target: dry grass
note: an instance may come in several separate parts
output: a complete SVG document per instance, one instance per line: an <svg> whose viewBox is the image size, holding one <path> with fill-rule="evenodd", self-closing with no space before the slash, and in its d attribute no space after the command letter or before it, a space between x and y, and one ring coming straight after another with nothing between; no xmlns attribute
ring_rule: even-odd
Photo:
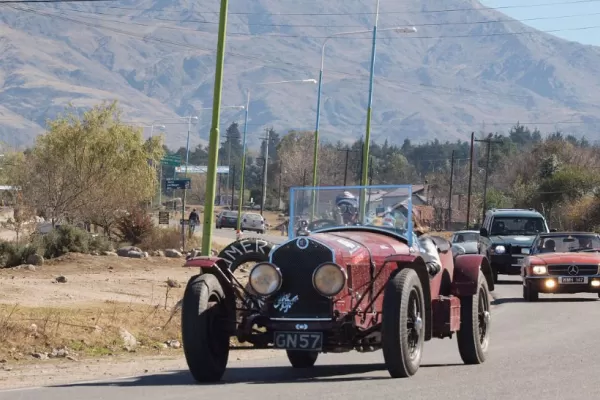
<svg viewBox="0 0 600 400"><path fill-rule="evenodd" d="M142 241L139 246L142 249L146 251L161 249L179 249L181 246L181 229L176 227L162 228L158 227L152 230L151 234ZM201 237L195 236L191 238L186 235L186 248L201 248Z"/></svg>
<svg viewBox="0 0 600 400"><path fill-rule="evenodd" d="M40 308L22 307L18 305L0 305L0 359L13 359L17 361L32 359L31 353L50 353L53 349L66 348L74 355L79 358L105 356L128 352L120 335L120 328L126 329L139 341L135 351L141 353L158 353L165 349L164 343L169 340L180 339L180 319L176 316L170 319L172 312L157 300L153 306L112 302L108 301L101 305L77 308Z"/></svg>

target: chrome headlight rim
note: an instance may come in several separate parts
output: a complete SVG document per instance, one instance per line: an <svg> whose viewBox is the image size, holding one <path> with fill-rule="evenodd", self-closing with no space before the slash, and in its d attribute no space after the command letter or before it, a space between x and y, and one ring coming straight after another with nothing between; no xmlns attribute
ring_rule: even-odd
<svg viewBox="0 0 600 400"><path fill-rule="evenodd" d="M275 264L268 262L259 262L251 268L248 278L248 283L253 292L259 296L263 297L267 297L272 295L277 292L281 288L283 281L283 277L280 269ZM253 283L253 279L252 277L254 272L260 267L265 267L263 266L267 266L271 268L275 271L278 281L276 287L271 291L267 293L262 292L258 291Z"/></svg>
<svg viewBox="0 0 600 400"><path fill-rule="evenodd" d="M343 290L347 283L348 279L347 273L345 269L336 263L334 262L325 262L316 267L312 275L312 283L315 290L321 295L325 297L331 298L339 294ZM334 293L326 293L320 290L317 285L316 281L318 273L324 266L332 266L336 268L341 274L343 280L339 290Z"/></svg>

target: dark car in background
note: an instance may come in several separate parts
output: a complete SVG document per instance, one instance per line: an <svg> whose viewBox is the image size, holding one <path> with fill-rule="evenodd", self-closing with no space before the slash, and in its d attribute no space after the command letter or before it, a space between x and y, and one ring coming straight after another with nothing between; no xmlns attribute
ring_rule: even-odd
<svg viewBox="0 0 600 400"><path fill-rule="evenodd" d="M479 231L471 230L463 230L454 232L451 238L451 242L453 247L459 247L463 249L465 254L478 254Z"/></svg>
<svg viewBox="0 0 600 400"><path fill-rule="evenodd" d="M218 214L216 221L216 229L229 228L237 228L237 224L239 216L238 211L224 210Z"/></svg>
<svg viewBox="0 0 600 400"><path fill-rule="evenodd" d="M494 277L494 282L498 281L498 274L511 275L520 275L522 262L524 258L529 252L535 238L538 234L550 232L545 217L535 209L492 209L487 211L484 221L480 229L479 248L479 254L486 255L491 265Z"/></svg>

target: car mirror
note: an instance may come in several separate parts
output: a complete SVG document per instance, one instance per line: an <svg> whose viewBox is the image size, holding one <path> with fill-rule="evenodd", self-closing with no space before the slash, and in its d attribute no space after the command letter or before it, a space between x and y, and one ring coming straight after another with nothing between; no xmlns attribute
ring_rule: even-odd
<svg viewBox="0 0 600 400"><path fill-rule="evenodd" d="M487 229L485 228L480 228L480 236L485 237L489 236L488 235Z"/></svg>

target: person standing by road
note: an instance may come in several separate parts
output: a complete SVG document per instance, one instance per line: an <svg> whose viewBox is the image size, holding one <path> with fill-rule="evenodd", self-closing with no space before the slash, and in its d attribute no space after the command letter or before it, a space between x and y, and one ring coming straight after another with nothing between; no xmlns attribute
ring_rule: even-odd
<svg viewBox="0 0 600 400"><path fill-rule="evenodd" d="M197 209L193 209L189 216L188 221L189 219L189 236L192 237L195 231L196 225L198 225L200 220L199 215L196 210Z"/></svg>

